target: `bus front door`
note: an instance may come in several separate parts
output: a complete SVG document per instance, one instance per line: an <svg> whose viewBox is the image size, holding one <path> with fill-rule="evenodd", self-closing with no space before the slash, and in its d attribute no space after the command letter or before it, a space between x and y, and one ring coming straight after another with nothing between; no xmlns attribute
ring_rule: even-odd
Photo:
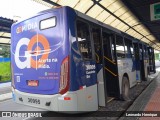
<svg viewBox="0 0 160 120"><path fill-rule="evenodd" d="M137 82L141 82L141 70L140 57L139 46L140 45L136 42L132 44L134 45L134 49L135 53L134 51L135 58L136 72L136 78Z"/></svg>
<svg viewBox="0 0 160 120"><path fill-rule="evenodd" d="M98 85L97 83L98 87L98 105L101 106L106 106L106 100L105 102L106 97L105 92L104 80L103 69L102 58L103 60L102 49L102 44L101 33L101 29L97 27L93 27L95 28L92 28L92 38L94 42L94 49L95 53L96 65L97 79L98 83L97 81Z"/></svg>
<svg viewBox="0 0 160 120"><path fill-rule="evenodd" d="M107 102L108 102L112 99L114 98L112 97L119 98L120 98L119 86L118 75L117 60L115 52L115 40L114 35L109 34L105 32L103 32L103 60L104 76L105 78L104 79L106 88L105 88L107 92Z"/></svg>
<svg viewBox="0 0 160 120"><path fill-rule="evenodd" d="M144 81L145 79L145 69L144 66L145 68L144 63L144 54L143 45L141 44L139 44L139 48L140 56L140 70L141 80Z"/></svg>
<svg viewBox="0 0 160 120"><path fill-rule="evenodd" d="M135 42L137 43L133 43L134 47L135 54L136 68L136 78L137 82L141 82L141 81L145 80L145 75L144 60L143 45L139 43Z"/></svg>

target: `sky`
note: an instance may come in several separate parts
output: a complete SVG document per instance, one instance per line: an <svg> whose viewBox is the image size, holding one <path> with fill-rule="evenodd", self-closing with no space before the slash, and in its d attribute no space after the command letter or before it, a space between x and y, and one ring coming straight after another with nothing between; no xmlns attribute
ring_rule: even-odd
<svg viewBox="0 0 160 120"><path fill-rule="evenodd" d="M18 20L28 18L28 17L33 15L43 10L49 9L49 7L43 5L35 2L36 1L28 0L0 0L0 17L11 18L9 19Z"/></svg>

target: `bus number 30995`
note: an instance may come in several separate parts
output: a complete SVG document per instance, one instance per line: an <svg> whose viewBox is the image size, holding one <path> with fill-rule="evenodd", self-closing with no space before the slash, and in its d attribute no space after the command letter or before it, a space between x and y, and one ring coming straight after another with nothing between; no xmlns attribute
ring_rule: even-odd
<svg viewBox="0 0 160 120"><path fill-rule="evenodd" d="M38 99L28 98L28 102L31 103L40 104L40 100Z"/></svg>

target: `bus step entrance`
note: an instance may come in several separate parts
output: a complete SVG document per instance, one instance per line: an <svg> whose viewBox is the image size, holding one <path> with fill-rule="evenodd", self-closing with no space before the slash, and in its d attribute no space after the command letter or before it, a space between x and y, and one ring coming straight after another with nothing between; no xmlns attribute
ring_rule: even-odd
<svg viewBox="0 0 160 120"><path fill-rule="evenodd" d="M108 103L115 99L114 97L108 97L107 99L107 103Z"/></svg>

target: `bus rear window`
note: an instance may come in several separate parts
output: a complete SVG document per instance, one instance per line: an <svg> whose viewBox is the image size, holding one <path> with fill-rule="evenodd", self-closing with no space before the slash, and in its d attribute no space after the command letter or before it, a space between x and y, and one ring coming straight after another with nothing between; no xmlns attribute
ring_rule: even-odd
<svg viewBox="0 0 160 120"><path fill-rule="evenodd" d="M40 21L40 29L42 30L54 27L56 26L56 18L54 17L50 17L52 18L43 19L45 20Z"/></svg>

